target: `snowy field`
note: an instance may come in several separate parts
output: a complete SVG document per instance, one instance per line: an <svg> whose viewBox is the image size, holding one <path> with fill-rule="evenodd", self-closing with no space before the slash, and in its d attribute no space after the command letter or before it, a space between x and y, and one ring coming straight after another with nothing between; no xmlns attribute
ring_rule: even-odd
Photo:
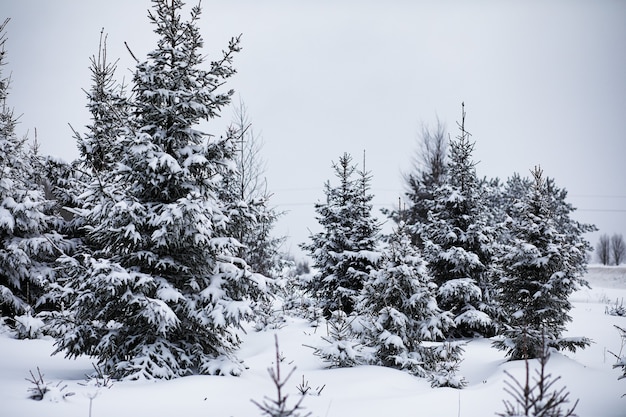
<svg viewBox="0 0 626 417"><path fill-rule="evenodd" d="M170 381L148 382L116 382L111 388L98 391L93 387L85 386L85 374L93 372L90 358L67 360L61 355L51 356L53 339L17 341L8 331L0 335L0 416L84 417L89 415L90 397L94 397L91 415L95 417L121 416L250 417L263 415L251 399L261 402L264 396L274 397L275 393L267 371L275 360L274 335L278 334L281 356L281 370L285 376L294 366L298 367L285 387L293 404L300 396L297 386L305 382L315 391L322 387L320 395L307 395L303 401L303 415L310 411L314 417L405 417L482 417L504 412L503 399L511 399L503 390L506 370L523 380L524 362L506 362L503 353L491 348L489 340L473 340L468 343L460 373L469 381L466 389L431 388L428 382L397 370L371 366L343 369L325 369L325 365L306 345L317 344L322 330L313 328L303 319L288 319L288 324L278 331L247 332L238 355L249 368L241 377L193 376ZM569 326L567 336L587 336L594 340L593 346L576 353L557 353L552 355L548 365L548 373L562 376L557 386L566 386L572 400L580 399L575 413L581 417L626 417L626 380L617 381L620 371L612 368L615 359L610 352L619 353L624 348L615 325L626 327L626 317L606 316L605 309L626 298L626 268L591 266L587 278L591 286L573 294L572 322ZM75 392L73 396L63 399L54 394L37 402L28 398L30 371L37 372L37 366L44 375L44 380L68 386L63 392Z"/></svg>

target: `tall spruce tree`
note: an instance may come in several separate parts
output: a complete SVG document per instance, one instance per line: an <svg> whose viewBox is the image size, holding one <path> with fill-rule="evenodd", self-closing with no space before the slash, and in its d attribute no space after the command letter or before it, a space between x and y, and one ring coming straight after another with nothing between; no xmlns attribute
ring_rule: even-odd
<svg viewBox="0 0 626 417"><path fill-rule="evenodd" d="M583 236L585 232L594 230L594 226L579 223L570 218L573 207L565 201L566 192L556 187L553 180L543 178L543 171L537 167L532 171L532 184L511 206L507 224L511 237L502 257L502 276L499 282L501 302L508 318L502 338L494 342L494 346L502 350L513 360L541 357L545 345L559 349L574 350L588 346L591 340L584 338L563 338L562 334L571 318L568 313L572 306L568 298L573 291L587 284L583 277L586 270L586 256L590 246ZM515 187L528 182L515 180L511 185Z"/></svg>
<svg viewBox="0 0 626 417"><path fill-rule="evenodd" d="M497 230L489 224L492 217L478 180L472 155L475 143L470 140L470 135L465 129L465 111L463 105L460 133L450 144L450 156L446 175L442 184L434 190L434 199L429 210L428 221L421 226L421 234L424 245L424 253L430 272L439 288L438 301L440 307L454 315L456 326L453 330L455 336L490 335L494 334L496 325L494 319L498 314L498 308L494 299L494 286L493 282L495 273L493 259L497 242Z"/></svg>
<svg viewBox="0 0 626 417"><path fill-rule="evenodd" d="M235 72L231 60L239 48L239 39L233 39L221 58L203 69L202 41L198 28L200 6L192 7L190 20L181 18L182 0L153 0L153 10L148 14L159 38L156 49L148 54L147 60L138 64L133 79L133 94L131 118L115 140L119 155L115 165L99 172L89 184L84 194L92 194L94 204L79 212L88 226L88 239L95 251L66 259L69 278L63 291L70 297L71 324L57 340L58 350L71 357L86 354L96 356L103 370L118 378L171 378L194 373L240 373L243 367L233 356L240 339L234 330L250 312L250 296L260 293L262 286L250 272L244 261L236 256L239 243L226 233L229 220L224 203L218 197L224 178L233 174L235 145L231 136L216 138L197 130L199 122L217 117L221 109L229 103L233 91L219 92L220 87Z"/></svg>
<svg viewBox="0 0 626 417"><path fill-rule="evenodd" d="M19 138L16 133L17 118L7 103L10 80L1 73L6 61L6 28L9 18L0 25L0 150L0 230L0 312L2 316L11 318L24 313L33 314L46 300L47 285L56 280L55 260L61 251L70 249L71 243L55 230L60 218L53 211L54 202L46 198L43 184L39 179L37 173L41 156L37 153L36 146L29 150L26 144L27 138Z"/></svg>
<svg viewBox="0 0 626 417"><path fill-rule="evenodd" d="M364 169L358 172L349 154L345 153L340 158L338 163L332 164L340 184L334 187L329 182L325 182L326 203L316 203L315 209L318 214L317 219L322 227L322 231L311 236L311 243L300 246L312 256L317 272L307 284L307 288L319 301L320 306L328 318L335 309L349 314L353 311L356 298L368 278L371 268L378 263L381 255L376 248L380 226L371 214L371 201L373 196L369 191L371 175ZM358 174L358 179L353 177Z"/></svg>

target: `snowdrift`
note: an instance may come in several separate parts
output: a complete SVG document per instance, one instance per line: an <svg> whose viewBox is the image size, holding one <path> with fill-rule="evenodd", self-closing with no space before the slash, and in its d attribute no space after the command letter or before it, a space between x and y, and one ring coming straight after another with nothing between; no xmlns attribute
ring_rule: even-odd
<svg viewBox="0 0 626 417"><path fill-rule="evenodd" d="M492 416L505 410L501 400L510 398L504 391L505 370L522 380L524 373L524 362L506 362L503 353L492 348L490 340L480 339L468 341L460 373L469 381L466 389L431 388L427 381L396 370L374 366L366 366L344 369L327 369L306 345L316 345L326 329L313 327L303 319L289 318L282 329L256 332L250 326L238 355L249 369L241 376L192 376L169 381L147 382L116 382L108 389L85 386L85 375L93 372L91 359L66 360L61 355L51 356L54 341L49 338L34 340L18 340L9 332L0 333L0 415L8 417L31 416L69 417L87 417L91 411L92 417L119 416L253 417L262 415L260 411L250 400L262 401L265 396L273 398L275 394L267 369L275 363L274 334L278 336L282 371L284 376L295 366L295 371L286 386L290 403L296 403L303 385L311 388L303 401L304 411L320 417L381 417L385 416L472 417ZM606 315L606 311L626 297L626 267L607 267L592 265L586 277L591 285L572 294L572 318L566 336L587 336L594 340L592 347L575 353L555 353L551 357L546 370L553 375L562 377L556 385L567 387L572 401L580 400L576 412L579 417L622 417L626 415L626 381L617 381L621 371L612 368L617 359L611 354L626 354L626 350L614 325L626 327L626 317ZM37 372L38 367L54 391L40 402L29 399L28 389L32 387L29 371ZM67 391L75 394L62 398ZM536 361L531 361L531 367L537 367Z"/></svg>

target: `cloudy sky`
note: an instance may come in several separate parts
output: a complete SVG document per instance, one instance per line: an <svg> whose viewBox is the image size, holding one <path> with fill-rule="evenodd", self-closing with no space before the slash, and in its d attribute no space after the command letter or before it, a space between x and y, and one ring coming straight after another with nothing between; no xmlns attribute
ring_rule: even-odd
<svg viewBox="0 0 626 417"><path fill-rule="evenodd" d="M466 126L476 142L474 155L479 176L507 178L515 172L525 175L537 164L569 192L570 201L578 209L574 218L597 225L602 233L626 233L626 2L617 0L577 1L457 1L203 0L201 27L208 59L216 58L231 37L242 33L243 49L234 62L238 72L229 85L245 103L256 132L263 138L268 182L277 209L288 211L277 227L277 233L291 236L288 245L297 255L296 245L318 228L312 204L323 198L323 183L334 175L330 164L346 151L360 162L365 149L367 169L372 171L375 215L384 220L378 209L396 204L403 191L402 172L409 170L422 126L442 121L455 137L462 101L467 111ZM68 123L81 132L88 121L83 90L90 87L89 59L97 50L101 27L108 35L109 58L119 58L118 79L130 79L134 63L124 46L125 41L140 60L155 46L156 38L147 19L148 0L4 0L0 18L8 17L8 64L3 70L13 78L9 103L21 117L18 132L34 137L35 128L44 153L70 160L78 155ZM220 135L233 117L230 109L206 128L211 133ZM594 245L598 233L588 236Z"/></svg>

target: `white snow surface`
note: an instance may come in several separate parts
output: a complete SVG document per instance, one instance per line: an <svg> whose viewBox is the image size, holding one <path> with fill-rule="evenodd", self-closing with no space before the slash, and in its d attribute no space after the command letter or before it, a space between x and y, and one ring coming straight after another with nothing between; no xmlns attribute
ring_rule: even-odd
<svg viewBox="0 0 626 417"><path fill-rule="evenodd" d="M503 353L494 349L487 338L468 341L460 371L469 384L465 389L431 388L427 381L397 370L374 366L362 366L344 369L328 369L309 347L322 344L320 337L326 335L325 327L314 328L303 319L289 318L282 329L256 332L249 325L238 354L248 368L241 376L191 376L168 381L146 382L115 382L110 389L85 386L85 374L92 373L92 358L84 357L74 360L64 359L61 354L50 356L53 349L53 339L17 340L8 330L0 335L0 415L8 417L29 416L67 417L88 417L91 396L93 417L120 416L250 417L263 415L251 399L261 403L265 395L274 399L275 391L267 371L275 362L274 334L278 336L281 355L281 372L284 378L293 367L297 368L285 388L292 405L300 397L297 386L304 381L315 391L324 386L320 395L307 395L303 402L303 416L307 411L318 417L383 417L387 416L470 417L494 416L497 412L504 412L503 399L511 399L503 390L506 370L522 380L524 369L524 361L507 362ZM605 315L606 306L626 297L626 267L602 267L593 265L586 277L592 288L584 288L572 294L572 321L565 336L589 336L594 342L589 348L573 353L553 353L548 363L548 373L561 377L556 386L566 386L572 400L580 399L575 413L580 417L622 417L626 415L626 380L618 381L621 371L612 367L616 360L609 351L619 353L623 347L615 324L626 328L626 317ZM28 399L30 369L36 374L39 366L45 381L54 386L61 380L74 395L63 398L58 395L39 401Z"/></svg>

